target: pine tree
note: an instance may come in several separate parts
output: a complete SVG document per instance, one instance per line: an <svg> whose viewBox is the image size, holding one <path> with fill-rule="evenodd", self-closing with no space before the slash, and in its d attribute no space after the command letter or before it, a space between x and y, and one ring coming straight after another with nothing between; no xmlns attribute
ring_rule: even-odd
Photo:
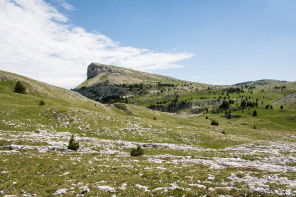
<svg viewBox="0 0 296 197"><path fill-rule="evenodd" d="M39 105L43 105L41 106L45 105L45 103L41 98L41 100L39 104Z"/></svg>
<svg viewBox="0 0 296 197"><path fill-rule="evenodd" d="M76 142L74 138L74 134L72 134L70 141L69 139L68 149L74 150L75 151L79 149L79 142Z"/></svg>
<svg viewBox="0 0 296 197"><path fill-rule="evenodd" d="M257 111L255 109L253 112L253 116L257 116Z"/></svg>
<svg viewBox="0 0 296 197"><path fill-rule="evenodd" d="M244 107L245 108L247 103L246 102L244 99L241 103L241 106L244 111Z"/></svg>
<svg viewBox="0 0 296 197"><path fill-rule="evenodd" d="M140 156L144 154L144 151L140 145L139 146L138 144L136 149L134 148L132 149L130 153L132 157L133 156Z"/></svg>
<svg viewBox="0 0 296 197"><path fill-rule="evenodd" d="M25 94L27 89L25 87L20 81L18 81L15 86L14 92L18 93Z"/></svg>

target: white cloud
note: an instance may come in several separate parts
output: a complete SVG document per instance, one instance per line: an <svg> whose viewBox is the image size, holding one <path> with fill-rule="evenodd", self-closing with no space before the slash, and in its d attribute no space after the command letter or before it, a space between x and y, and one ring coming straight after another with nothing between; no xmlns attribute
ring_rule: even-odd
<svg viewBox="0 0 296 197"><path fill-rule="evenodd" d="M64 9L72 11L70 10L74 10L74 7L66 2L65 0L56 0L60 3L60 7L61 5Z"/></svg>
<svg viewBox="0 0 296 197"><path fill-rule="evenodd" d="M84 30L84 28L71 26L67 24L68 19L55 8L43 0L0 0L0 69L3 70L21 74L42 81L59 86L68 88L72 88L82 82L86 77L86 67L92 62L96 62L121 66L144 71L150 71L158 69L165 69L183 67L176 62L190 58L194 55L193 54L185 53L159 53L151 50L138 48L121 46L119 43L112 40L106 36L99 33L91 33ZM66 9L74 9L71 5L67 5L66 1L61 1L65 6Z"/></svg>

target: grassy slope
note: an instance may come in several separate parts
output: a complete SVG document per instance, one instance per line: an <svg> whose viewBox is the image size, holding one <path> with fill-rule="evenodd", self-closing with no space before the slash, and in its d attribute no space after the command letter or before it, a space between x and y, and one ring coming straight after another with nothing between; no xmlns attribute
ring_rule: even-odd
<svg viewBox="0 0 296 197"><path fill-rule="evenodd" d="M38 128L60 131L67 131L81 135L98 137L106 139L116 139L136 141L149 142L152 140L154 142L187 143L180 138L189 137L198 140L204 138L202 145L209 146L216 141L216 137L203 130L205 124L208 129L208 121L202 120L200 124L189 118L184 118L174 114L163 113L134 105L127 105L127 111L120 110L111 105L103 105L81 96L74 92L39 82L20 76L5 72L1 72L0 92L1 110L0 128L3 130L33 131ZM166 134L152 133L145 133L142 135L138 135L138 131L134 132L130 131L121 131L121 129L128 128L133 128L138 124L143 128L151 128L160 131L166 131ZM29 92L26 94L13 93L14 85L19 79L27 88ZM39 103L42 98L46 102L45 106L40 106ZM188 142L190 144L199 145L194 143ZM222 142L222 146L227 145ZM157 120L153 120L155 116Z"/></svg>
<svg viewBox="0 0 296 197"><path fill-rule="evenodd" d="M5 72L1 72L2 79L0 83L1 118L0 127L4 130L25 130L32 131L40 127L61 131L68 131L82 135L94 136L109 139L117 139L147 142L151 141L158 142L180 143L191 144L206 147L214 147L218 148L247 142L252 138L260 138L273 140L274 133L265 132L266 129L271 131L284 132L295 131L295 104L285 106L284 110L279 110L279 104L274 106L273 110L264 108L265 104L270 103L288 93L294 91L294 89L287 89L283 91L268 89L263 93L258 89L253 90L253 94L246 92L242 95L253 97L265 102L256 109L259 115L253 118L252 113L253 109L249 109L231 112L234 114L241 115L243 118L234 119L227 119L221 116L224 112L217 114L185 115L185 116L154 111L146 108L134 105L127 105L127 110L120 110L112 105L103 105L85 98L74 92L39 82L20 76ZM160 131L165 131L165 134L153 133L146 133L139 135L135 132L125 132L120 130L126 128L131 128L135 126L130 122L135 122L142 128L154 128ZM14 93L13 90L16 80L21 80L30 91L26 94L22 94ZM221 140L225 136L215 135L220 132L224 129L228 134L232 134L231 143L226 140ZM220 123L218 127L209 125L212 118ZM38 104L42 98L46 102L46 106L40 106ZM237 94L230 94L230 97L237 97ZM209 97L214 96L213 92L208 94ZM108 132L99 132L107 128ZM258 130L252 129L255 124ZM9 122L16 125L9 126ZM188 142L182 138L190 139ZM204 119L207 115L210 119Z"/></svg>
<svg viewBox="0 0 296 197"><path fill-rule="evenodd" d="M184 115L172 114L155 111L136 105L126 105L127 110L119 110L113 105L103 105L85 98L74 92L56 87L17 75L0 71L0 132L2 139L7 134L19 134L25 131L32 132L37 129L47 129L51 131L67 131L83 136L92 136L104 139L117 139L144 142L163 142L192 145L203 148L222 148L247 143L254 143L260 140L266 140L280 142L294 141L289 136L295 133L296 124L292 117L296 117L295 110L295 104L284 105L284 110L279 110L279 104L275 105L273 110L269 110L259 107L257 118L251 115L252 110L238 111L231 113L242 115L242 118L229 120L218 114ZM97 182L105 180L104 184L119 188L124 183L128 184L126 190L117 190L116 194L120 196L148 196L152 194L156 196L189 196L204 195L217 196L221 194L238 195L252 195L248 189L248 185L236 184L234 186L242 190L230 190L224 189L208 190L223 182L227 182L231 173L236 173L239 177L243 173L266 175L270 173L251 169L242 169L230 168L215 170L203 165L193 164L188 165L167 163L157 164L149 162L147 156L138 158L110 156L95 154L65 153L61 152L39 153L31 150L14 153L1 153L0 174L0 187L1 195L8 194L22 195L26 192L40 196L51 196L57 189L73 187L74 194L69 191L65 196L72 196L80 192L79 186L89 185L90 191L86 196L109 196L113 194L96 189ZM167 153L172 155L191 156L195 158L226 157L233 157L233 152L217 151L189 151L165 149L147 149L144 154L148 156ZM281 92L263 87L266 91L262 94L260 88L253 90L253 94L245 92L244 95L261 98L266 103L273 104L274 100L295 91L292 87ZM180 187L189 188L188 184L197 183L197 181L205 182L206 188L192 187L190 191L175 189L162 194L162 190L148 193L134 185L136 184L148 186L150 190L160 187L169 187L173 183L177 183ZM13 93L14 85L19 79L30 91L26 94ZM40 142L30 142L17 139L13 142L1 140L4 145L10 144L45 145ZM214 119L219 122L219 126L210 126L210 119ZM216 97L217 95L204 91L203 95L209 97ZM283 173L282 176L295 177L295 173ZM45 101L45 106L38 106L41 99ZM211 184L208 180L208 176L215 176ZM151 127L154 132L142 132ZM252 128L255 123L258 129ZM234 93L231 97L238 97ZM224 130L226 135L220 134ZM269 186L278 188L283 186ZM221 90L215 90L216 94ZM234 184L228 183L228 187ZM205 119L207 115L209 119Z"/></svg>

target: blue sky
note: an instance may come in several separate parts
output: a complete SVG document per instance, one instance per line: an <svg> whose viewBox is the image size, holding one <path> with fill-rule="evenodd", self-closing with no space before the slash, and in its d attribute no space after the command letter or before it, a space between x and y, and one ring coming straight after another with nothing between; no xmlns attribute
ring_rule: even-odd
<svg viewBox="0 0 296 197"><path fill-rule="evenodd" d="M74 24L81 26L90 31L95 30L125 45L155 50L160 52L167 51L194 53L194 57L182 62L185 67L176 69L153 71L162 74L168 74L177 78L215 84L232 84L237 82L267 78L295 81L296 65L296 0L250 0L246 1L240 0L211 0L207 1L189 0L151 0L147 1L141 0L118 1L114 0L99 0L85 1L69 0L68 2L77 9L68 14Z"/></svg>
<svg viewBox="0 0 296 197"><path fill-rule="evenodd" d="M75 46L71 46L70 41L60 45L69 45L68 49L77 47L77 51L73 50L73 56L81 57L78 51L84 51L82 59L77 66L73 66L73 70L67 74L74 79L60 83L67 87L72 87L85 77L87 65L93 61L127 67L159 74L167 75L184 80L213 84L232 84L245 81L263 79L274 79L295 81L296 65L296 0L202 0L101 0L46 0L40 8L38 4L43 0L33 0L37 5L27 5L37 9L42 9L49 15L60 15L65 18L57 22L52 17L48 23L58 23L58 25L67 25L66 30L58 30L54 35L68 31L73 34L74 41L79 40ZM63 60L68 63L67 69L69 70L76 60L69 58L70 54L62 55L51 52L49 57L61 58L52 61L48 68L54 65L56 69L63 67ZM87 50L81 49L84 40L89 41L88 36L94 39L99 36L97 45L94 50L90 44L86 46ZM59 79L56 73L55 79L49 77L44 81L58 85L55 81ZM14 0L24 7L22 0ZM49 12L49 7L57 10L53 13ZM102 41L104 45L104 51L100 52ZM26 72L30 77L37 75ZM24 49L23 54L30 50ZM16 71L18 66L11 70ZM10 70L7 66L5 70ZM65 53L61 50L61 54Z"/></svg>

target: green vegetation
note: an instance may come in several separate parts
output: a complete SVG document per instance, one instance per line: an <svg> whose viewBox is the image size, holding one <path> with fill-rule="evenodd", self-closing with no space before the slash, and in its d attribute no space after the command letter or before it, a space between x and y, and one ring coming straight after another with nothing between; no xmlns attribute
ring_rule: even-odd
<svg viewBox="0 0 296 197"><path fill-rule="evenodd" d="M27 89L26 88L20 81L17 81L14 89L14 92L18 93L25 94Z"/></svg>
<svg viewBox="0 0 296 197"><path fill-rule="evenodd" d="M67 188L66 197L80 194L80 187L87 185L90 190L85 196L151 196L197 196L202 195L217 196L221 195L242 196L263 195L249 188L249 183L230 181L232 175L242 179L246 176L256 179L269 176L287 177L287 180L293 181L296 174L290 168L279 171L268 171L269 169L254 168L253 164L272 160L272 165L281 168L286 167L275 162L294 157L296 153L288 151L289 147L293 148L295 143L296 113L296 103L293 96L296 91L296 83L264 80L257 83L248 83L238 86L214 86L187 82L155 75L152 79L149 75L126 70L142 77L140 83L134 79L132 84L124 83L115 84L111 75L103 79L102 83L108 78L110 84L95 84L107 89L101 92L97 89L89 90L95 78L89 79L84 85L84 90L95 96L109 95L108 91L122 90L124 94L115 95L105 98L107 104L88 99L75 92L56 87L17 75L0 71L0 151L0 190L2 195L52 196L58 189ZM14 94L16 81L25 84L27 94ZM78 143L73 136L79 136L79 152L67 151L67 145ZM115 187L116 192L107 192L97 189L101 184ZM265 183L272 190L289 187L283 184ZM32 149L9 150L16 146L33 146ZM130 143L143 145L132 153ZM239 165L246 163L251 166L244 167L230 166L237 161ZM58 143L65 147L55 151L46 148L54 148ZM130 155L140 155L143 146L146 154L141 157L130 157ZM289 160L288 167L295 167L295 161ZM275 156L267 152L271 149L280 154ZM46 101L46 105L39 106L40 101ZM45 149L39 152L37 148L41 146ZM137 184L147 187L148 192ZM154 105L155 111L147 108ZM255 110L258 116L252 116ZM99 97L101 102L105 97ZM220 163L226 160L226 165ZM70 135L73 143L69 141Z"/></svg>
<svg viewBox="0 0 296 197"><path fill-rule="evenodd" d="M41 102L40 100L39 105L43 105L41 106L45 105L44 99L43 101L41 98Z"/></svg>
<svg viewBox="0 0 296 197"><path fill-rule="evenodd" d="M75 151L79 149L79 142L76 142L74 136L74 134L72 134L71 139L70 137L69 143L67 148L71 150L74 150Z"/></svg>
<svg viewBox="0 0 296 197"><path fill-rule="evenodd" d="M118 109L125 111L127 111L127 106L123 103L114 103L114 106Z"/></svg>
<svg viewBox="0 0 296 197"><path fill-rule="evenodd" d="M132 156L141 156L145 153L144 152L143 148L139 145L137 145L137 148L135 148L131 149L130 154Z"/></svg>
<svg viewBox="0 0 296 197"><path fill-rule="evenodd" d="M217 121L213 120L212 122L211 120L211 125L213 125L218 126L219 124Z"/></svg>

